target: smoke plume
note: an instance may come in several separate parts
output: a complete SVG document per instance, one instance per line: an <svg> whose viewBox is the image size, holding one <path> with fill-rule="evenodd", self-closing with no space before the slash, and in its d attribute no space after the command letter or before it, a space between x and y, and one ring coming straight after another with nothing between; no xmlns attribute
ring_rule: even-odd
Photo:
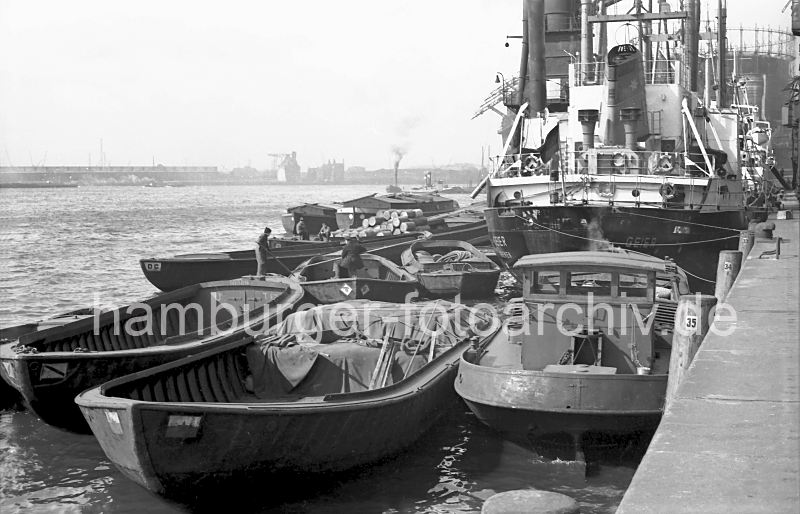
<svg viewBox="0 0 800 514"><path fill-rule="evenodd" d="M407 150L401 146L395 145L391 148L394 158L394 169L398 169L401 161Z"/></svg>
<svg viewBox="0 0 800 514"><path fill-rule="evenodd" d="M604 236L600 219L593 218L587 227L587 236L590 240L588 246L590 251L606 251L612 248L611 244Z"/></svg>

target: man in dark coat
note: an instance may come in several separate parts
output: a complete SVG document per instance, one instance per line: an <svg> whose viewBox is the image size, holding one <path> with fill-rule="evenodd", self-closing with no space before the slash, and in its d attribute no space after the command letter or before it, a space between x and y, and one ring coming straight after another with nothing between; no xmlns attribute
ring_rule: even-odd
<svg viewBox="0 0 800 514"><path fill-rule="evenodd" d="M355 238L348 238L342 252L342 256L338 268L338 278L346 278L355 276L356 272L365 266L360 255L366 252L365 247Z"/></svg>
<svg viewBox="0 0 800 514"><path fill-rule="evenodd" d="M268 258L269 246L269 237L271 233L271 229L266 226L263 232L257 240L256 254L258 266L256 274L259 275L266 275L266 263Z"/></svg>

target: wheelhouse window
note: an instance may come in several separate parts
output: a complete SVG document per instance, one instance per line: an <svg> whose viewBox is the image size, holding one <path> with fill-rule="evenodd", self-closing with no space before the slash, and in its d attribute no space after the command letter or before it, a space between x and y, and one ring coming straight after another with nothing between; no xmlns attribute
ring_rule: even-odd
<svg viewBox="0 0 800 514"><path fill-rule="evenodd" d="M559 294L561 279L561 272L556 270L552 271L537 271L533 272L532 289L532 294L550 294L555 295Z"/></svg>
<svg viewBox="0 0 800 514"><path fill-rule="evenodd" d="M648 275L645 273L635 273L619 272L619 296L639 298L648 298Z"/></svg>
<svg viewBox="0 0 800 514"><path fill-rule="evenodd" d="M578 271L572 271L568 273L567 282L567 295L587 295L591 292L596 296L611 296L612 292L612 273L608 272Z"/></svg>

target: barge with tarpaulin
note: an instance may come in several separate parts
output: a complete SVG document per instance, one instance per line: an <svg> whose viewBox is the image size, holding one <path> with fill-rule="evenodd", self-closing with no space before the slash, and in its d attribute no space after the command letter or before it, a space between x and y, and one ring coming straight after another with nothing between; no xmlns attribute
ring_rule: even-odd
<svg viewBox="0 0 800 514"><path fill-rule="evenodd" d="M480 331L491 325L491 320L468 307L442 301L425 304L392 304L355 301L343 305L329 305L293 314L264 339L236 341L186 359L117 379L82 393L76 400L107 457L127 477L152 492L174 498L194 498L207 489L218 493L243 482L260 486L290 477L297 480L341 471L389 457L414 443L440 418L459 404L452 386L461 352L476 340L469 326Z"/></svg>

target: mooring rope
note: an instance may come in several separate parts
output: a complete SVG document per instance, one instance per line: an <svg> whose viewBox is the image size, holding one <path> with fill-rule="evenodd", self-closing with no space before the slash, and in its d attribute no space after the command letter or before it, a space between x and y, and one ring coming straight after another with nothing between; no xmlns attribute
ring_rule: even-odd
<svg viewBox="0 0 800 514"><path fill-rule="evenodd" d="M733 229L735 228L717 226L686 221L672 220L655 216L650 216L642 213L630 212L626 211L626 214L629 214L658 220L691 225L717 229L734 231L738 233L741 229Z"/></svg>
<svg viewBox="0 0 800 514"><path fill-rule="evenodd" d="M516 217L528 223L549 231L570 237L597 243L615 244L605 239L595 239L568 233L537 223L532 220L515 214ZM647 246L652 247L678 246L700 244L725 240L739 237L739 234L718 238L678 243L648 243Z"/></svg>

